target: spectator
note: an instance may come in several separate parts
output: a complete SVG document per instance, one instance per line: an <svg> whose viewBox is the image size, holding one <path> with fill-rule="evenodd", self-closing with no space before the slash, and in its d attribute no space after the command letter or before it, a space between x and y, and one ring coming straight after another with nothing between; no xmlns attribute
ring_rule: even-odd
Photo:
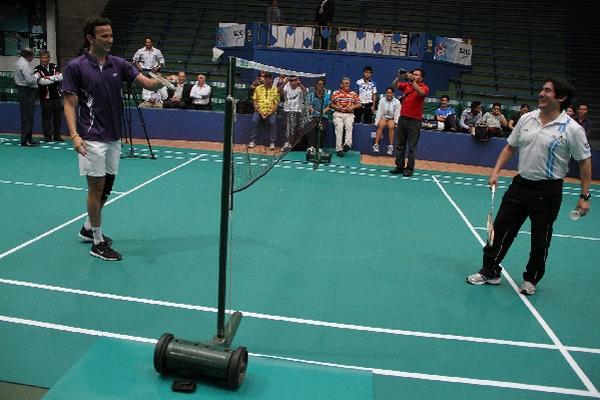
<svg viewBox="0 0 600 400"><path fill-rule="evenodd" d="M373 146L373 153L380 153L379 142L383 132L384 128L388 127L388 134L389 144L387 148L387 155L391 156L393 152L394 135L395 129L398 125L398 121L400 116L401 106L400 101L394 97L394 89L390 86L386 91L385 97L379 102L375 119L375 124L377 127L375 142Z"/></svg>
<svg viewBox="0 0 600 400"><path fill-rule="evenodd" d="M567 115L570 117L574 119L576 119L576 115L575 108L573 105L568 105L565 111L566 111Z"/></svg>
<svg viewBox="0 0 600 400"><path fill-rule="evenodd" d="M287 78L287 83L282 87L280 92L284 100L283 108L286 118L286 138L282 150L287 152L291 147L290 143L296 143L302 135L302 125L301 121L304 108L304 102L306 89L295 75Z"/></svg>
<svg viewBox="0 0 600 400"><path fill-rule="evenodd" d="M525 114L529 112L530 108L528 104L524 103L520 106L520 109L518 113L514 113L512 118L509 120L508 125L508 131L512 131L521 117Z"/></svg>
<svg viewBox="0 0 600 400"><path fill-rule="evenodd" d="M21 146L26 147L39 146L38 142L33 140L32 135L35 101L35 95L39 78L35 74L30 64L33 59L33 51L29 48L23 48L20 52L20 56L15 65L14 81L17 88L20 110L20 117L21 123L20 127L21 139Z"/></svg>
<svg viewBox="0 0 600 400"><path fill-rule="evenodd" d="M197 76L197 81L195 85L191 88L190 95L191 103L191 107L197 110L211 110L210 98L211 94L211 87L205 83L205 77L202 73Z"/></svg>
<svg viewBox="0 0 600 400"><path fill-rule="evenodd" d="M154 90L142 89L142 98L143 102L139 104L141 108L163 108L163 103L168 97L168 92L166 87L162 87L158 90Z"/></svg>
<svg viewBox="0 0 600 400"><path fill-rule="evenodd" d="M482 118L482 109L481 102L477 101L473 101L470 106L462 112L460 122L460 127L462 131L473 134L474 132L475 125L479 124Z"/></svg>
<svg viewBox="0 0 600 400"><path fill-rule="evenodd" d="M153 41L151 37L147 36L144 42L145 45L136 52L133 57L133 62L136 67L139 71L146 72L158 72L164 66L165 60L162 53L159 49L153 47Z"/></svg>
<svg viewBox="0 0 600 400"><path fill-rule="evenodd" d="M456 131L456 113L454 109L448 105L449 103L449 98L446 94L440 97L440 103L438 108L434 111L435 120L444 124L444 130L449 131Z"/></svg>
<svg viewBox="0 0 600 400"><path fill-rule="evenodd" d="M496 136L500 137L503 136L502 131L508 127L508 123L505 117L501 112L501 104L496 102L497 103L493 103L491 111L484 114L480 122L488 127L487 128L488 136Z"/></svg>
<svg viewBox="0 0 600 400"><path fill-rule="evenodd" d="M354 112L355 114L355 122L358 123L373 124L373 113L377 106L376 102L377 100L377 90L375 81L372 80L372 76L373 72L371 66L365 66L363 70L363 77L356 81L356 90L359 95L360 101L360 107L356 108Z"/></svg>
<svg viewBox="0 0 600 400"><path fill-rule="evenodd" d="M258 76L254 79L250 86L250 90L249 94L250 98L253 98L254 90L259 86L263 84L264 84L266 71L262 70L259 70ZM274 86L277 87L277 85Z"/></svg>
<svg viewBox="0 0 600 400"><path fill-rule="evenodd" d="M55 63L50 63L50 53L46 50L42 50L40 54L40 64L33 69L38 78L44 78L52 80L52 83L48 85L38 85L42 119L43 134L46 141L63 141L60 133L63 108L59 86L59 82L62 81L62 75Z"/></svg>
<svg viewBox="0 0 600 400"><path fill-rule="evenodd" d="M424 101L429 92L429 88L423 81L425 74L424 70L417 68L408 73L403 73L398 75L392 83L392 87L398 87L403 93L403 102L401 110L401 115L398 125L398 140L396 158L395 160L396 166L390 173L395 174L402 174L407 177L412 176L414 170L415 160L415 155L420 135L421 123L423 116ZM405 150L408 144L408 162L405 169ZM402 77L407 82L399 82Z"/></svg>
<svg viewBox="0 0 600 400"><path fill-rule="evenodd" d="M187 108L191 102L190 93L193 85L186 83L186 73L183 71L179 71L175 79L176 80L175 84L176 88L175 90L168 90L168 97L164 104L164 108Z"/></svg>
<svg viewBox="0 0 600 400"><path fill-rule="evenodd" d="M269 150L275 150L275 143L277 136L277 125L276 116L277 106L280 100L279 90L273 86L273 77L271 73L262 71L264 83L256 87L253 94L254 113L252 119L254 127L251 132L248 148L254 148L256 145L256 141L260 127L267 125L270 143Z"/></svg>
<svg viewBox="0 0 600 400"><path fill-rule="evenodd" d="M325 89L325 83L324 79L318 79L315 85L314 89L310 90L308 94L308 100L309 112L311 119L307 126L308 136L308 145L307 154L316 151L322 152L324 144L324 134L330 119L330 92Z"/></svg>
<svg viewBox="0 0 600 400"><path fill-rule="evenodd" d="M335 110L333 114L333 120L335 128L336 144L336 152L339 157L344 157L344 153L348 151L352 146L352 138L354 118L354 110L360 106L360 100L358 96L355 92L350 90L350 79L345 77L340 80L340 89L335 91L331 97L331 107ZM346 132L342 147L342 143L344 128Z"/></svg>
<svg viewBox="0 0 600 400"><path fill-rule="evenodd" d="M279 7L278 6L278 0L271 0L270 5L267 10L267 23L270 24L278 24L282 22L283 20L281 11Z"/></svg>
<svg viewBox="0 0 600 400"><path fill-rule="evenodd" d="M335 11L335 0L322 0L319 6L316 11L315 20L320 29L321 45L321 49L327 50L329 45L329 38L331 34L331 26Z"/></svg>
<svg viewBox="0 0 600 400"><path fill-rule="evenodd" d="M587 117L588 113L588 103L580 103L577 109L577 116L576 120L584 129L588 143L591 139L592 123Z"/></svg>

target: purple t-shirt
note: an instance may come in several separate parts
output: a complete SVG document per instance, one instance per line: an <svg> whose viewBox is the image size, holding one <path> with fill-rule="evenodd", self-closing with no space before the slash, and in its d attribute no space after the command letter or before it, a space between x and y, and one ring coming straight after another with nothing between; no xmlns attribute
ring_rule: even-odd
<svg viewBox="0 0 600 400"><path fill-rule="evenodd" d="M139 73L133 66L123 58L107 55L106 62L101 68L98 63L89 53L85 53L69 62L63 71L62 93L75 93L78 97L79 109L77 121L78 134L85 140L108 142L120 140L122 129L122 82L133 82Z"/></svg>

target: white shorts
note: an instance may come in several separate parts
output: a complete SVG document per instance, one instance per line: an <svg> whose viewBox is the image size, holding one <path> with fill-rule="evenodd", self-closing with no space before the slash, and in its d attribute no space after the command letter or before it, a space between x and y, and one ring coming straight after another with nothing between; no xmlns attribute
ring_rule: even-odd
<svg viewBox="0 0 600 400"><path fill-rule="evenodd" d="M117 175L121 152L121 143L119 139L118 141L109 142L89 141L84 141L87 151L87 155L83 156L79 153L79 168L81 176L104 177L106 174Z"/></svg>

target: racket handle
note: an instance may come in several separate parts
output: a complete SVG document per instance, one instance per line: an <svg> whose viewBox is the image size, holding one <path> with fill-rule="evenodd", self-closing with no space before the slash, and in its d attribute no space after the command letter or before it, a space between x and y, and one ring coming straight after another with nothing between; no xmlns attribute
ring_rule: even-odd
<svg viewBox="0 0 600 400"><path fill-rule="evenodd" d="M569 218L574 221L578 221L581 216L580 211L577 209L573 209L569 214Z"/></svg>

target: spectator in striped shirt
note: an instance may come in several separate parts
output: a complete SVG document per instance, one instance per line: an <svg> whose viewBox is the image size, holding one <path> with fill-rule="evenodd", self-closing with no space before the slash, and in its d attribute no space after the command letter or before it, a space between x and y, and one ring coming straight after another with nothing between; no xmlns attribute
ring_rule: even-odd
<svg viewBox="0 0 600 400"><path fill-rule="evenodd" d="M354 118L354 110L361 106L360 100L358 94L350 89L350 80L347 76L340 80L340 89L335 91L331 97L331 107L334 111L333 116L333 120L335 129L336 143L336 152L339 157L343 157L345 153L352 147L352 137ZM346 132L345 139L343 140L344 127Z"/></svg>

